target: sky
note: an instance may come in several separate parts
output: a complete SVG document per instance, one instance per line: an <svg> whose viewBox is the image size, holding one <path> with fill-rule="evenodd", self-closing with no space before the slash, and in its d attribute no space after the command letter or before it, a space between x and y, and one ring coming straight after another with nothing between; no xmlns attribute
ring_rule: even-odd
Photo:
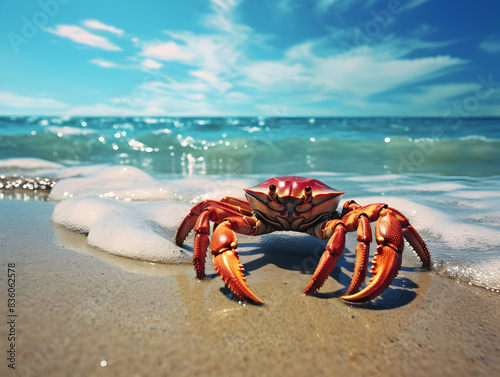
<svg viewBox="0 0 500 377"><path fill-rule="evenodd" d="M491 0L275 0L106 0L0 0L0 115L132 116L314 116L368 117L373 116L420 116L453 117L500 116L500 29L498 25L500 2Z"/></svg>

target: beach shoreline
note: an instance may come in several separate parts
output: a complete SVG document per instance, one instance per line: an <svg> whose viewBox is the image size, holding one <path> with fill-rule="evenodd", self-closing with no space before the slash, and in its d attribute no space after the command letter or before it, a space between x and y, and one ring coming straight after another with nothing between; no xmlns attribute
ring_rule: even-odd
<svg viewBox="0 0 500 377"><path fill-rule="evenodd" d="M299 251L288 256L281 253L261 253L274 244L268 241L262 248L251 238L240 237L241 254L250 287L267 303L263 306L241 303L234 299L209 265L207 281L198 282L190 264L170 265L146 263L115 256L88 246L84 235L73 233L50 221L55 203L47 202L3 200L0 220L2 267L0 282L3 292L7 289L7 263L15 263L17 283L16 371L10 370L6 359L1 362L2 375L67 376L159 375L192 376L302 375L449 376L490 376L500 373L500 294L462 283L419 269L417 259L409 253L405 254L400 275L382 297L370 304L358 307L346 304L338 298L339 292L349 280L348 271L353 256L348 254L317 296L305 296L301 293L310 278L307 269L311 257ZM0 343L7 352L7 325L0 326ZM356 239L349 239L346 250L352 250ZM7 305L2 305L2 317L6 318Z"/></svg>

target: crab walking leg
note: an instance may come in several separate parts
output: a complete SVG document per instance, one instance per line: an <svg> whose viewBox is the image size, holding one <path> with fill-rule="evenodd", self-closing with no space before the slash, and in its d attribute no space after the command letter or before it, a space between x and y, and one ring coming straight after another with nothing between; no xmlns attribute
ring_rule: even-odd
<svg viewBox="0 0 500 377"><path fill-rule="evenodd" d="M226 284L237 297L249 299L260 304L265 303L252 292L246 283L245 277L243 273L243 266L240 261L237 251L237 238L234 230L238 230L239 233L248 234L255 234L257 227L258 220L252 217L232 217L221 222L214 232L211 239L210 246L214 265L216 270Z"/></svg>
<svg viewBox="0 0 500 377"><path fill-rule="evenodd" d="M227 216L237 215L252 215L246 208L237 206L229 203L226 203L213 200L204 200L191 208L190 212L184 219L178 229L176 235L175 240L177 245L181 246L191 230L193 229L197 221L198 216L204 211L208 209L212 210L214 209L226 211L229 211ZM222 217L217 220L221 221L222 221L224 217ZM212 218L211 221L217 221Z"/></svg>
<svg viewBox="0 0 500 377"><path fill-rule="evenodd" d="M244 200L228 196L220 200L221 203L225 203L238 207L240 211L242 214L250 216L251 215L253 210L248 202Z"/></svg>
<svg viewBox="0 0 500 377"><path fill-rule="evenodd" d="M372 234L369 220L365 215L361 215L357 220L358 224L357 229L357 236L358 244L355 250L355 267L352 280L348 289L346 292L347 295L353 294L358 292L360 287L365 281L369 257L370 244L372 241Z"/></svg>
<svg viewBox="0 0 500 377"><path fill-rule="evenodd" d="M210 231L210 225L209 223L211 215L210 211L204 210L198 218L193 228L194 231L196 232L194 244L193 259L193 264L195 268L197 274L197 278L201 280L205 279L205 265L206 253L209 242L209 238L208 235Z"/></svg>
<svg viewBox="0 0 500 377"><path fill-rule="evenodd" d="M176 236L176 244L180 246L190 231L194 230L196 234L195 236L193 256L193 264L197 274L197 278L201 280L205 278L205 265L206 251L209 243L210 225L210 221L217 224L229 217L242 218L244 217L235 206L208 200L200 203L191 209L191 213L187 215L178 230Z"/></svg>
<svg viewBox="0 0 500 377"><path fill-rule="evenodd" d="M181 224L177 230L175 238L175 242L177 246L181 246L188 235L193 228L198 218L199 214L196 214L191 212L184 218Z"/></svg>
<svg viewBox="0 0 500 377"><path fill-rule="evenodd" d="M430 254L424 241L415 229L411 226L408 218L399 211L382 203L376 203L360 207L355 201L351 200L344 204L343 215L344 215L343 220L346 225L349 232L354 230L351 225L355 223L357 217L361 214L365 214L369 219L372 222L377 220L382 209L387 208L393 213L401 225L404 238L410 243L422 262L422 267L428 269L430 268L431 262Z"/></svg>
<svg viewBox="0 0 500 377"><path fill-rule="evenodd" d="M251 216L252 214L252 209L249 203L248 202L241 199L236 198L227 196L229 197L227 197L222 198L219 202L220 203L231 206L243 215L247 216ZM214 232L216 228L219 225L218 222L214 222L213 227Z"/></svg>
<svg viewBox="0 0 500 377"><path fill-rule="evenodd" d="M401 225L404 238L408 241L415 251L421 260L423 264L422 265L423 268L430 269L431 261L429 252L425 243L417 231L410 224L408 218L398 211L390 207L389 208L395 215L398 219Z"/></svg>
<svg viewBox="0 0 500 377"><path fill-rule="evenodd" d="M343 223L339 220L331 220L326 224L324 231L324 235L330 235L330 239L314 273L312 279L304 291L305 294L311 294L317 291L324 283L333 270L338 260L342 253L345 246L345 239L346 229Z"/></svg>
<svg viewBox="0 0 500 377"><path fill-rule="evenodd" d="M373 276L370 280L368 285L360 292L342 297L345 301L356 302L368 301L377 297L389 286L401 267L402 253L404 246L403 236L401 226L399 221L395 214L389 209L385 208L380 211L375 230L375 235L378 246L372 262L372 270Z"/></svg>

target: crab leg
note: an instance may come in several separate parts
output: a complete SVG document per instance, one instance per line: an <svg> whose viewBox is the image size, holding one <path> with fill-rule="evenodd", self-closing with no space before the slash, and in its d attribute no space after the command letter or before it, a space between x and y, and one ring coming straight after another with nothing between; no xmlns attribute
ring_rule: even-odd
<svg viewBox="0 0 500 377"><path fill-rule="evenodd" d="M393 208L389 207L389 208L395 215L398 219L401 225L404 238L408 241L415 251L423 263L422 267L428 269L430 268L431 261L429 252L425 243L421 237L418 233L410 224L408 219L402 213L398 211Z"/></svg>
<svg viewBox="0 0 500 377"><path fill-rule="evenodd" d="M238 207L240 212L245 215L251 215L253 210L248 202L244 200L228 196L220 200L221 203L227 203L234 206Z"/></svg>
<svg viewBox="0 0 500 377"><path fill-rule="evenodd" d="M372 262L372 270L373 276L370 280L368 285L360 292L341 297L346 301L355 302L361 302L373 299L379 295L389 286L401 267L402 255L402 251L404 246L403 235L400 223L396 215L390 209L386 208L380 211L375 230L375 235L378 246Z"/></svg>
<svg viewBox="0 0 500 377"><path fill-rule="evenodd" d="M380 211L385 208L388 208L395 216L400 223L403 235L413 248L422 262L422 267L428 269L430 268L431 260L429 252L425 243L419 234L411 225L408 218L399 211L382 203L376 203L361 207L353 199L344 204L343 213L343 221L345 222L349 232L355 230L352 227L361 214L365 214L371 222L375 221L378 219Z"/></svg>
<svg viewBox="0 0 500 377"><path fill-rule="evenodd" d="M364 282L366 277L368 264L370 243L372 242L372 234L369 219L365 215L361 215L358 219L357 235L357 239L359 242L355 250L355 267L352 280L346 294L348 295L353 294L358 292L360 287Z"/></svg>
<svg viewBox="0 0 500 377"><path fill-rule="evenodd" d="M232 214L241 215L250 215L249 211L242 207L228 203L215 201L216 200L204 200L196 205L191 209L189 214L185 217L178 229L176 235L175 240L177 245L181 246L191 230L193 229L196 223L198 218L205 209L212 208L217 208L231 211L231 216Z"/></svg>
<svg viewBox="0 0 500 377"><path fill-rule="evenodd" d="M343 223L339 220L332 220L327 223L324 230L324 234L331 235L325 251L321 257L317 267L310 282L303 292L306 294L311 294L315 292L323 285L327 278L333 270L338 260L342 253L345 246L345 239L346 229Z"/></svg>
<svg viewBox="0 0 500 377"><path fill-rule="evenodd" d="M246 283L242 265L238 256L237 249L237 238L234 230L244 234L254 234L257 227L258 219L251 217L233 217L223 220L214 232L210 244L211 251L213 258L213 262L216 270L226 284L237 297L249 299L260 304L265 303L252 292Z"/></svg>
<svg viewBox="0 0 500 377"><path fill-rule="evenodd" d="M176 236L176 243L179 247L192 229L196 233L195 238L193 256L193 264L197 274L197 278L201 280L205 278L205 266L206 252L209 242L210 222L219 223L228 217L232 217L239 218L244 216L235 207L229 204L221 203L208 200L200 203L191 209L191 213L186 216L178 230Z"/></svg>
<svg viewBox="0 0 500 377"><path fill-rule="evenodd" d="M194 244L193 259L193 264L195 268L197 274L197 278L201 280L205 279L205 267L206 251L209 243L209 239L208 235L210 231L210 225L209 223L211 215L210 211L204 210L200 216L198 217L194 227L195 232L196 232Z"/></svg>

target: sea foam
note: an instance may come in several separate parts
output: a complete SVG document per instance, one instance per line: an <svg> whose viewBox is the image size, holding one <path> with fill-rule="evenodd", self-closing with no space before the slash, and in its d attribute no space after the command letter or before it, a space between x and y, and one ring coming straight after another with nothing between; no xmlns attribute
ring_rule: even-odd
<svg viewBox="0 0 500 377"><path fill-rule="evenodd" d="M175 227L179 225L179 220L189 212L189 205L180 203L127 203L95 196L66 199L56 205L52 218L54 222L63 226L72 231L87 234L89 245L114 254L135 259L152 262L171 263L187 263L191 261L192 254L174 244Z"/></svg>
<svg viewBox="0 0 500 377"><path fill-rule="evenodd" d="M50 194L49 200L59 201L54 210L53 221L74 232L87 234L89 245L117 255L151 262L174 263L184 263L190 261L192 257L190 252L177 246L173 242L176 230L193 205L206 198L221 198L228 195L242 197L244 187L249 187L251 181L246 179L236 179L232 180L208 178L172 179L158 179L137 168L128 166L109 166L96 165L61 169L58 175L59 181Z"/></svg>

